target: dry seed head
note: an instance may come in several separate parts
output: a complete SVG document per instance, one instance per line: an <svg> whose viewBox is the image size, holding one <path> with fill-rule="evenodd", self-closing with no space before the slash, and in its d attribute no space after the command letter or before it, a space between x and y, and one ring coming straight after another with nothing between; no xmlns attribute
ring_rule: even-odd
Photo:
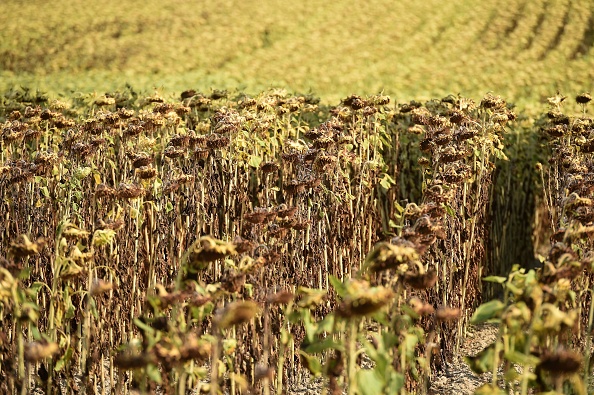
<svg viewBox="0 0 594 395"><path fill-rule="evenodd" d="M221 288L227 292L232 293L236 293L240 291L245 284L246 278L246 274L241 274L233 275L225 272L221 281ZM244 257L247 258L249 257Z"/></svg>
<svg viewBox="0 0 594 395"><path fill-rule="evenodd" d="M441 322L457 320L460 316L460 309L456 308L442 307L436 311L436 319Z"/></svg>
<svg viewBox="0 0 594 395"><path fill-rule="evenodd" d="M217 313L214 320L218 328L223 329L227 329L231 327L240 325L248 322L257 315L259 311L259 307L257 303L253 301L237 301L229 304L221 311Z"/></svg>
<svg viewBox="0 0 594 395"><path fill-rule="evenodd" d="M299 287L297 291L297 295L298 299L297 305L302 308L312 309L315 308L323 303L327 294L327 291L322 289L315 289L304 287Z"/></svg>
<svg viewBox="0 0 594 395"><path fill-rule="evenodd" d="M505 106L505 102L500 96L496 96L491 94L487 94L482 100L480 104L480 106L487 109L500 108Z"/></svg>
<svg viewBox="0 0 594 395"><path fill-rule="evenodd" d="M336 311L338 316L344 318L350 318L356 316L363 316L373 314L389 303L393 299L394 295L391 290L382 286L374 287L370 287L367 281L351 280L347 285L347 290L348 294L338 307Z"/></svg>
<svg viewBox="0 0 594 395"><path fill-rule="evenodd" d="M423 302L423 301L416 297L414 297L410 299L408 303L416 314L420 315L418 316L423 316L428 315L434 313L435 309L434 308L431 304Z"/></svg>
<svg viewBox="0 0 594 395"><path fill-rule="evenodd" d="M163 154L167 157L172 159L177 158L183 157L185 153L185 149L180 147L179 148L174 146L167 146L163 152Z"/></svg>
<svg viewBox="0 0 594 395"><path fill-rule="evenodd" d="M45 245L45 241L43 238L39 238L36 242L31 242L26 235L23 234L18 237L16 241L11 242L8 252L10 255L16 258L22 258L27 256L34 255L38 254Z"/></svg>
<svg viewBox="0 0 594 395"><path fill-rule="evenodd" d="M124 132L124 136L131 137L136 136L140 134L144 131L144 124L129 124Z"/></svg>
<svg viewBox="0 0 594 395"><path fill-rule="evenodd" d="M374 248L367 256L365 260L365 267L372 272L378 272L395 268L403 264L409 264L418 261L419 255L416 249L408 245L396 245L386 242L381 242L376 244Z"/></svg>
<svg viewBox="0 0 594 395"><path fill-rule="evenodd" d="M195 158L199 160L206 160L208 157L210 153L211 152L207 149L203 148L197 148L194 152L194 158Z"/></svg>
<svg viewBox="0 0 594 395"><path fill-rule="evenodd" d="M229 243L224 241L218 240L210 236L203 236L192 244L189 248L188 262L193 268L203 269L207 267L208 263L215 261L229 255L236 255L236 251L233 243Z"/></svg>
<svg viewBox="0 0 594 395"><path fill-rule="evenodd" d="M149 179L154 178L157 174L157 170L151 166L140 166L142 167L136 169L136 175L141 179Z"/></svg>
<svg viewBox="0 0 594 395"><path fill-rule="evenodd" d="M140 354L134 355L130 353L121 353L117 355L114 359L114 364L119 368L125 370L129 370L134 369L143 368L152 363L156 363L157 362L155 354L145 352Z"/></svg>
<svg viewBox="0 0 594 395"><path fill-rule="evenodd" d="M16 291L18 286L18 282L9 271L4 267L0 267L0 301L5 302L11 300L11 299ZM4 259L2 263L3 265L6 263Z"/></svg>
<svg viewBox="0 0 594 395"><path fill-rule="evenodd" d="M279 220L278 223L279 227L284 229L288 229L294 227L297 223L298 222L297 218L292 217L290 218L284 218Z"/></svg>
<svg viewBox="0 0 594 395"><path fill-rule="evenodd" d="M220 149L225 147L229 145L231 140L227 137L218 135L214 133L213 133L208 136L206 143L206 146L211 149Z"/></svg>
<svg viewBox="0 0 594 395"><path fill-rule="evenodd" d="M57 343L44 341L38 342L33 342L26 345L24 355L26 361L34 363L39 361L45 358L51 357L60 352L59 347Z"/></svg>
<svg viewBox="0 0 594 395"><path fill-rule="evenodd" d="M292 226L292 229L299 231L303 231L310 227L311 223L310 221L300 221L302 222L298 222Z"/></svg>
<svg viewBox="0 0 594 395"><path fill-rule="evenodd" d="M197 94L196 90L192 89L188 89L190 90L186 90L181 93L180 97L182 101L193 97Z"/></svg>
<svg viewBox="0 0 594 395"><path fill-rule="evenodd" d="M244 219L248 222L254 224L259 224L263 223L267 221L269 212L268 209L264 208L257 208L259 207L255 208L253 212L244 215Z"/></svg>
<svg viewBox="0 0 594 395"><path fill-rule="evenodd" d="M588 93L583 93L576 96L576 102L579 104L585 104L589 103L592 99L592 96Z"/></svg>
<svg viewBox="0 0 594 395"><path fill-rule="evenodd" d="M445 133L443 134L439 134L435 136L431 139L434 144L438 146L443 146L448 144L452 141L453 137L450 133Z"/></svg>
<svg viewBox="0 0 594 395"><path fill-rule="evenodd" d="M255 243L249 240L244 239L237 235L233 241L234 246L235 245L236 252L239 254L247 253L252 251L255 249L256 245Z"/></svg>
<svg viewBox="0 0 594 395"><path fill-rule="evenodd" d="M90 294L93 296L97 296L113 289L113 284L105 281L101 279L95 279L92 285L90 290Z"/></svg>
<svg viewBox="0 0 594 395"><path fill-rule="evenodd" d="M551 137L555 138L557 137L561 137L566 134L567 134L568 130L567 125L566 125L558 124L560 125L556 125L550 126L544 129L544 132Z"/></svg>
<svg viewBox="0 0 594 395"><path fill-rule="evenodd" d="M423 126L421 125L416 124L411 126L406 130L409 132L409 133L419 135L420 135L426 132Z"/></svg>
<svg viewBox="0 0 594 395"><path fill-rule="evenodd" d="M190 131L189 140L189 145L193 147L196 147L205 148L206 146L207 137L204 135L197 135L195 131ZM204 133L208 131L210 127L209 124L203 123L196 126L200 127L202 125L205 127Z"/></svg>
<svg viewBox="0 0 594 395"><path fill-rule="evenodd" d="M451 111L449 121L454 124L460 124L468 120L468 119L464 113L460 111Z"/></svg>
<svg viewBox="0 0 594 395"><path fill-rule="evenodd" d="M431 161L427 158L423 156L422 156L418 159L417 160L417 164L422 167L426 167L430 165L431 163Z"/></svg>
<svg viewBox="0 0 594 395"><path fill-rule="evenodd" d="M14 121L19 120L22 118L22 115L20 111L16 110L12 111L11 111L8 117L9 122L10 121Z"/></svg>
<svg viewBox="0 0 594 395"><path fill-rule="evenodd" d="M264 174L272 173L278 171L280 167L277 163L273 162L263 162L262 164L261 162L260 168Z"/></svg>
<svg viewBox="0 0 594 395"><path fill-rule="evenodd" d="M478 135L478 131L474 130L471 128L464 126L458 129L455 134L455 137L458 142L461 142L472 138Z"/></svg>
<svg viewBox="0 0 594 395"><path fill-rule="evenodd" d="M317 149L327 149L332 145L334 144L334 140L330 137L325 136L317 139L313 142L313 147Z"/></svg>
<svg viewBox="0 0 594 395"><path fill-rule="evenodd" d="M570 123L570 118L566 115L559 111L553 110L547 113L547 115L549 119L551 124L558 125L569 125Z"/></svg>
<svg viewBox="0 0 594 395"><path fill-rule="evenodd" d="M116 194L116 190L104 184L100 184L96 187L95 191L95 195L97 198L106 197L114 197Z"/></svg>
<svg viewBox="0 0 594 395"><path fill-rule="evenodd" d="M43 134L41 130L33 129L28 129L24 134L23 136L26 142L27 141L31 141L40 138L42 135Z"/></svg>
<svg viewBox="0 0 594 395"><path fill-rule="evenodd" d="M440 153L439 161L442 163L451 163L460 160L464 158L468 155L468 151L461 149L458 150L452 146L448 146L443 149Z"/></svg>
<svg viewBox="0 0 594 395"><path fill-rule="evenodd" d="M116 101L115 102L115 98L111 97L103 96L96 99L95 98L94 104L98 106L108 106L115 105Z"/></svg>
<svg viewBox="0 0 594 395"><path fill-rule="evenodd" d="M437 272L433 269L431 269L425 273L406 273L404 276L404 280L406 284L417 290L423 290L431 288L436 284L437 280Z"/></svg>
<svg viewBox="0 0 594 395"><path fill-rule="evenodd" d="M359 96L357 95L351 95L342 101L343 105L347 106L353 109L354 110L358 110L364 108L368 103Z"/></svg>
<svg viewBox="0 0 594 395"><path fill-rule="evenodd" d="M63 236L70 240L83 239L87 238L90 234L91 233L83 229L81 229L75 225L71 223L68 223L64 228L63 232Z"/></svg>
<svg viewBox="0 0 594 395"><path fill-rule="evenodd" d="M278 305L283 304L287 304L293 301L295 297L296 296L292 293L288 291L280 291L274 294L268 295L266 301L271 304Z"/></svg>
<svg viewBox="0 0 594 395"><path fill-rule="evenodd" d="M314 141L323 137L325 132L319 129L312 129L310 130L304 134L305 137L313 141Z"/></svg>
<svg viewBox="0 0 594 395"><path fill-rule="evenodd" d="M117 113L118 117L121 119L130 119L133 115L134 117L134 111L129 109L121 108L120 108Z"/></svg>
<svg viewBox="0 0 594 395"><path fill-rule="evenodd" d="M306 187L307 183L299 181L300 180L292 180L289 184L285 185L284 189L287 194L290 195L296 195L305 192Z"/></svg>
<svg viewBox="0 0 594 395"><path fill-rule="evenodd" d="M282 160L285 161L292 163L297 163L301 161L301 156L300 152L294 150L290 150L292 151L286 153L282 153L281 156Z"/></svg>
<svg viewBox="0 0 594 395"><path fill-rule="evenodd" d="M507 123L509 120L508 114L499 112L500 113L494 113L491 117L491 121L495 123L498 123L503 125Z"/></svg>
<svg viewBox="0 0 594 395"><path fill-rule="evenodd" d="M295 215L298 209L299 208L295 206L289 207L285 204L280 204L276 209L276 215L280 218L286 218L291 217Z"/></svg>
<svg viewBox="0 0 594 395"><path fill-rule="evenodd" d="M128 199L134 199L144 195L145 191L140 185L134 184L120 183L116 191L117 198Z"/></svg>
<svg viewBox="0 0 594 395"><path fill-rule="evenodd" d="M103 219L98 219L95 224L95 229L98 230L104 230L109 229L114 230L118 230L122 229L124 225L124 221L121 219L114 220L108 219L107 221L101 220Z"/></svg>
<svg viewBox="0 0 594 395"><path fill-rule="evenodd" d="M420 141L419 146L421 151L424 152L430 152L434 146L435 145L433 139L431 138L427 138Z"/></svg>
<svg viewBox="0 0 594 395"><path fill-rule="evenodd" d="M400 111L402 113L406 113L410 112L415 109L421 107L422 105L420 102L412 101L408 103L404 103L399 105Z"/></svg>
<svg viewBox="0 0 594 395"><path fill-rule="evenodd" d="M190 141L190 137L187 135L181 135L177 134L179 135L172 136L169 142L170 147L171 146L180 147L186 147L188 146Z"/></svg>
<svg viewBox="0 0 594 395"><path fill-rule="evenodd" d="M537 369L544 370L555 376L562 375L571 374L579 372L581 369L583 357L575 352L561 349L551 353L546 353L541 358L541 362L538 364Z"/></svg>

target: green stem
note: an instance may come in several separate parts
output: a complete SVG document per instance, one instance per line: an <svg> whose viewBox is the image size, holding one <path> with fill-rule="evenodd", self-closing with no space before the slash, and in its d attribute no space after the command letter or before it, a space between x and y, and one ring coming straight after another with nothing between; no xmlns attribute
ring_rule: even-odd
<svg viewBox="0 0 594 395"><path fill-rule="evenodd" d="M357 357L356 342L358 326L358 320L354 319L351 319L348 324L349 326L348 333L348 342L347 346L348 360L348 395L353 395L357 394L356 370L357 362Z"/></svg>

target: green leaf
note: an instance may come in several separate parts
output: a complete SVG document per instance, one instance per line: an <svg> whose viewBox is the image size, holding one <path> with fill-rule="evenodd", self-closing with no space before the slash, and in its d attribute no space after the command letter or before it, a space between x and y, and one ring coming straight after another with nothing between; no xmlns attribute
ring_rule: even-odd
<svg viewBox="0 0 594 395"><path fill-rule="evenodd" d="M347 287L343 282L336 277L332 275L329 275L329 281L339 297L343 299L347 296L348 292Z"/></svg>
<svg viewBox="0 0 594 395"><path fill-rule="evenodd" d="M334 314L328 314L319 322L318 323L318 327L316 331L316 334L322 334L326 332L332 332L334 325L335 321L335 317Z"/></svg>
<svg viewBox="0 0 594 395"><path fill-rule="evenodd" d="M383 173L381 178L380 180L380 184L385 190L390 189L391 186L395 185L395 182L393 178L389 175L385 173Z"/></svg>
<svg viewBox="0 0 594 395"><path fill-rule="evenodd" d="M165 208L166 213L168 213L172 211L173 209L174 208L172 203L170 202L172 201L167 201Z"/></svg>
<svg viewBox="0 0 594 395"><path fill-rule="evenodd" d="M397 372L396 372L392 367L390 376L386 393L389 394L398 394L404 386L405 384L405 379L404 374Z"/></svg>
<svg viewBox="0 0 594 395"><path fill-rule="evenodd" d="M489 276L483 278L483 281L488 282L490 282L502 284L508 279L506 277L496 276Z"/></svg>
<svg viewBox="0 0 594 395"><path fill-rule="evenodd" d="M134 318L133 322L139 329L149 334L154 334L155 330L150 326L146 324L139 319L138 318Z"/></svg>
<svg viewBox="0 0 594 395"><path fill-rule="evenodd" d="M357 372L356 378L358 393L362 395L375 395L384 393L384 389L386 385L385 378L375 369L362 369Z"/></svg>
<svg viewBox="0 0 594 395"><path fill-rule="evenodd" d="M149 379L154 382L158 384L162 384L162 379L161 374L157 366L153 364L149 364L146 368L146 373Z"/></svg>
<svg viewBox="0 0 594 395"><path fill-rule="evenodd" d="M69 347L64 354L56 363L53 370L58 372L62 370L67 363L72 359L73 351L74 349L71 347Z"/></svg>
<svg viewBox="0 0 594 395"><path fill-rule="evenodd" d="M455 218L457 216L455 211L449 206L444 204L443 206L446 212L450 217Z"/></svg>
<svg viewBox="0 0 594 395"><path fill-rule="evenodd" d="M481 386L475 390L474 394L477 395L506 395L507 393L498 387L493 385L492 383L488 383Z"/></svg>
<svg viewBox="0 0 594 395"><path fill-rule="evenodd" d="M504 354L505 359L513 363L520 364L525 366L529 366L536 367L540 361L538 357L528 354L524 354L518 351L509 351Z"/></svg>
<svg viewBox="0 0 594 395"><path fill-rule="evenodd" d="M252 155L249 160L249 164L251 167L258 168L260 165L262 161L262 158L258 156Z"/></svg>
<svg viewBox="0 0 594 395"><path fill-rule="evenodd" d="M498 316L503 310L506 306L499 300L493 300L479 306L471 318L470 323L476 325L487 321Z"/></svg>
<svg viewBox="0 0 594 395"><path fill-rule="evenodd" d="M493 343L474 356L469 356L463 358L473 372L480 374L492 371L495 354L495 347L496 343Z"/></svg>
<svg viewBox="0 0 594 395"><path fill-rule="evenodd" d="M27 280L30 276L31 272L31 268L30 267L26 267L22 269L21 269L17 276L18 279L21 280Z"/></svg>
<svg viewBox="0 0 594 395"><path fill-rule="evenodd" d="M333 349L335 350L344 351L344 347L342 343L335 340L331 338L326 338L326 339L314 343L307 346L303 351L309 354L313 354L320 353L327 350Z"/></svg>
<svg viewBox="0 0 594 395"><path fill-rule="evenodd" d="M301 350L299 350L300 357L302 363L315 378L320 375L322 371L322 367L320 361L316 357L312 356Z"/></svg>
<svg viewBox="0 0 594 395"><path fill-rule="evenodd" d="M32 296L36 296L40 289L45 286L45 283L37 281L30 286L28 290Z"/></svg>

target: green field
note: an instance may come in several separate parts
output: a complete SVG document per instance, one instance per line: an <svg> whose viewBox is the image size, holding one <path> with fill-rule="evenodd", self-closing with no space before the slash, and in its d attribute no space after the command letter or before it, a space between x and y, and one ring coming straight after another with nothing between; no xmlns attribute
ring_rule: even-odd
<svg viewBox="0 0 594 395"><path fill-rule="evenodd" d="M4 1L0 24L0 89L20 84L56 93L73 91L101 93L123 87L127 83L140 90L161 89L165 92L178 92L191 88L207 91L211 88L240 89L255 93L272 86L304 93L313 92L332 104L352 93L365 94L386 93L399 100L440 97L454 92L478 99L490 90L520 104L540 101L556 91L571 92L592 90L594 54L591 49L594 39L594 4L587 1L536 1L496 0L486 4L473 1L368 1L358 6L346 1L323 3L315 1L220 1L214 5L205 1L146 2L140 7L133 1L106 2L14 1Z"/></svg>

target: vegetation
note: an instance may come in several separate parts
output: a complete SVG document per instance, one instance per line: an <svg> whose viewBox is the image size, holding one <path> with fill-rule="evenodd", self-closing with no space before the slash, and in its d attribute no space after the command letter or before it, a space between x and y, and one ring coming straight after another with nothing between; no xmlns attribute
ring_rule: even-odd
<svg viewBox="0 0 594 395"><path fill-rule="evenodd" d="M272 86L283 87L295 92L314 92L329 103L335 103L354 92L383 93L399 99L427 99L460 93L479 101L487 91L492 91L523 107L535 106L555 91L576 92L591 90L594 5L590 2L531 0L498 0L485 4L467 0L441 1L403 1L369 0L359 12L353 12L351 2L336 2L322 5L313 1L268 1L218 2L216 7L200 2L184 0L168 3L151 0L140 6L129 0L105 3L78 0L67 3L56 1L8 1L3 2L4 11L0 17L0 90L22 85L58 94L69 92L105 92L124 88L126 83L145 91L161 87L166 92L180 92L191 86L247 91L255 94Z"/></svg>
<svg viewBox="0 0 594 395"><path fill-rule="evenodd" d="M149 1L142 7L128 1L111 4L7 1L0 23L0 277L0 392L10 394L43 393L139 393L282 394L304 379L317 379L324 394L428 393L435 374L457 359L470 326L491 323L499 330L494 342L464 361L475 373L492 373L490 381L476 389L476 394L592 393L594 214L594 118L590 116L591 94L581 93L570 99L558 92L585 92L591 89L594 6L587 2L498 0L487 5L467 1L385 2L371 0L360 13L340 1L320 7L311 2L220 2L215 9L184 0L171 3Z"/></svg>

